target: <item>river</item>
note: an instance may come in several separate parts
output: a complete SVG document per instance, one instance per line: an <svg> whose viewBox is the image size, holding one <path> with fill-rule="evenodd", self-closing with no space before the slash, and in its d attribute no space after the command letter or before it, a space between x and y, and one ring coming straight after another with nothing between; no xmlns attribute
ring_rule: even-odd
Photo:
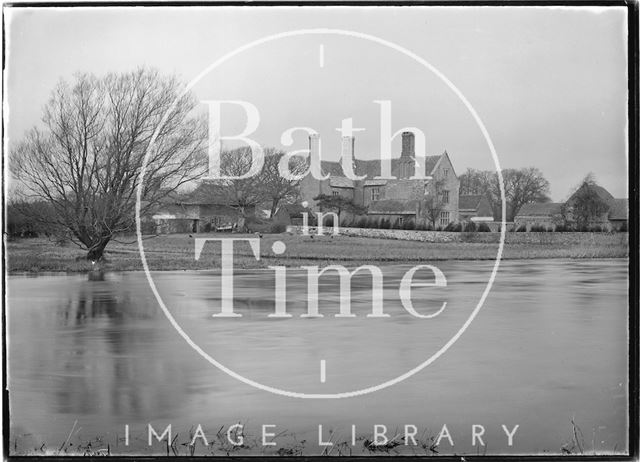
<svg viewBox="0 0 640 462"><path fill-rule="evenodd" d="M8 368L11 420L10 449L17 453L57 451L61 447L70 452L91 442L93 449L108 447L111 454L165 454L166 444L155 442L148 447L148 423L160 434L169 424L177 443L188 441L199 424L210 443L221 429L242 421L247 444L237 454L270 454L282 447L308 454L337 453L367 454L362 442L373 437L374 425L384 425L390 439L415 425L418 443L448 432L435 449L441 454L506 454L578 452L602 454L627 451L628 368L628 261L617 260L535 260L502 262L491 291L471 324L451 347L428 366L396 384L371 393L339 399L305 399L274 394L241 381L215 367L186 342L161 311L143 272L110 273L91 278L86 274L7 277ZM494 262L437 262L448 286L414 288L411 295L416 313L438 315L429 319L416 318L401 306L398 288L410 265L384 266L384 318L366 317L372 310L370 275L363 271L354 276L351 292L351 317L335 318L340 300L337 278L325 275L320 281L319 311L324 318L302 317L307 311L307 279L304 270L287 270L287 318L268 317L274 310L274 276L271 270L245 270L235 272L235 311L243 317L220 318L220 275L215 272L154 272L154 283L176 323L201 351L230 370L265 387L306 395L354 392L391 381L428 360L457 333L474 310L487 283ZM430 453L428 449L408 444L393 449L401 453ZM277 446L262 446L262 425L272 434ZM196 454L225 449L204 447L199 438ZM323 441L333 441L335 447L319 446L319 424ZM356 427L356 446L350 446L352 425ZM510 446L506 433L517 426ZM184 455L189 447L177 445L177 450ZM471 433L481 433L482 445Z"/></svg>

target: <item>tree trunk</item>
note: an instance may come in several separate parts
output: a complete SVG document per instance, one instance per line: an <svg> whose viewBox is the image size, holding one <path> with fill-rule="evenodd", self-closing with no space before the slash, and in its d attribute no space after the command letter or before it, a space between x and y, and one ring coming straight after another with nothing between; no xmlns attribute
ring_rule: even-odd
<svg viewBox="0 0 640 462"><path fill-rule="evenodd" d="M102 260L103 258L104 251L110 239L111 238L104 238L97 243L93 245L88 249L87 260L95 262Z"/></svg>
<svg viewBox="0 0 640 462"><path fill-rule="evenodd" d="M270 213L270 218L273 219L275 214L276 214L279 202L279 199L275 199L275 197L272 202L272 205Z"/></svg>

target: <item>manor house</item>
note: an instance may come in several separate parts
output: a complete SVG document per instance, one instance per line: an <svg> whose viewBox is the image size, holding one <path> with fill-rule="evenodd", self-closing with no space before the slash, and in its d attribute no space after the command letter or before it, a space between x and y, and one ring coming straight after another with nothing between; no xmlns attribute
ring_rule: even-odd
<svg viewBox="0 0 640 462"><path fill-rule="evenodd" d="M356 159L354 155L355 137L345 135L342 139L342 152L351 154L350 158L354 159L354 171L357 176L367 175L364 179L355 181L346 177L339 162L321 161L323 174L330 174L327 180L318 180L310 174L302 180L300 187L301 200L307 201L311 209L317 210L317 206L313 198L321 194L330 195L340 195L352 200L356 204L367 208L367 215L402 223L409 219L417 224L435 221L430 216L436 214L436 226L445 227L450 223L459 221L459 191L460 183L447 152L426 157L425 179L411 179L415 172L415 139L413 132L403 132L401 154L391 159L391 175L395 179L376 179L381 173L381 160L368 160ZM311 156L319 156L319 139L316 134L309 137L309 147Z"/></svg>

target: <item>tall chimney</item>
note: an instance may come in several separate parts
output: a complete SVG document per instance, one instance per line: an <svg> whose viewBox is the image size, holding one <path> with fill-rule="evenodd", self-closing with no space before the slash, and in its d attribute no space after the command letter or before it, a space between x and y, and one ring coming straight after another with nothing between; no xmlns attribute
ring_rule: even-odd
<svg viewBox="0 0 640 462"><path fill-rule="evenodd" d="M309 166L312 161L312 159L316 159L320 160L320 139L319 134L315 133L309 135L309 153L310 151L308 162L309 162ZM322 188L322 182L317 180L318 195L323 193ZM310 175L304 178L310 178L311 180L312 176ZM311 202L315 205L315 200Z"/></svg>
<svg viewBox="0 0 640 462"><path fill-rule="evenodd" d="M353 163L354 155L354 151L355 137L353 136L343 136L342 139L342 145L341 156L344 157L345 155L349 155Z"/></svg>
<svg viewBox="0 0 640 462"><path fill-rule="evenodd" d="M406 132L402 132L402 146L401 157L415 157L415 138L413 132L404 131Z"/></svg>
<svg viewBox="0 0 640 462"><path fill-rule="evenodd" d="M319 158L320 154L320 146L319 148L320 141L319 134L316 133L314 134L309 135L309 143L310 159L313 158Z"/></svg>

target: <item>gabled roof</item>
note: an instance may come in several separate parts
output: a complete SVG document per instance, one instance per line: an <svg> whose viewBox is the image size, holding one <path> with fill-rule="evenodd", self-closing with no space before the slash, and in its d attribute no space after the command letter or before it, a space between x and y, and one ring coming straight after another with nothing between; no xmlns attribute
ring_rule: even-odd
<svg viewBox="0 0 640 462"><path fill-rule="evenodd" d="M381 179L366 179L363 184L365 187L370 186L383 186L387 184L387 180Z"/></svg>
<svg viewBox="0 0 640 462"><path fill-rule="evenodd" d="M483 197L482 195L459 195L459 210L477 210Z"/></svg>
<svg viewBox="0 0 640 462"><path fill-rule="evenodd" d="M586 187L588 187L594 191L600 198L606 202L611 202L614 198L605 188L596 184L583 184L578 190L571 195L567 202L571 202L574 196L581 190Z"/></svg>
<svg viewBox="0 0 640 462"><path fill-rule="evenodd" d="M207 204L224 204L224 199L219 194L216 187L211 182L203 181L190 193L185 195L180 198L179 203L196 205Z"/></svg>
<svg viewBox="0 0 640 462"><path fill-rule="evenodd" d="M197 208L188 208L178 204L162 204L154 213L152 216L155 219L169 219L173 218L192 219L199 219L199 213Z"/></svg>
<svg viewBox="0 0 640 462"><path fill-rule="evenodd" d="M434 170L438 162L442 156L443 155L437 155L433 156L427 156L426 159L426 164L425 171L427 175L430 175L434 173Z"/></svg>
<svg viewBox="0 0 640 462"><path fill-rule="evenodd" d="M369 160L355 159L355 174L359 176L367 175L365 180L371 180L375 177L381 175L381 165L382 161L378 159ZM345 176L340 162L328 161L322 161L321 164L323 173L329 174L333 177L338 176ZM425 172L427 176L432 174L438 162L443 155L427 156L425 163ZM399 170L400 164L407 161L407 157L397 157L391 159L391 168L392 176L400 177ZM410 157L411 162L415 162L415 158Z"/></svg>
<svg viewBox="0 0 640 462"><path fill-rule="evenodd" d="M329 161L321 161L321 165L322 173L326 175L327 174L331 175L332 177L337 176L345 177L342 167L341 162Z"/></svg>
<svg viewBox="0 0 640 462"><path fill-rule="evenodd" d="M527 216L546 216L550 217L554 215L560 214L562 209L563 203L558 203L547 202L545 203L531 203L525 204L521 207L516 216L524 217Z"/></svg>
<svg viewBox="0 0 640 462"><path fill-rule="evenodd" d="M610 201L609 220L628 220L628 199L624 198L615 198Z"/></svg>
<svg viewBox="0 0 640 462"><path fill-rule="evenodd" d="M374 202L369 205L368 214L416 214L416 210L418 201L414 200L406 201L402 201L387 199L389 200L382 200Z"/></svg>
<svg viewBox="0 0 640 462"><path fill-rule="evenodd" d="M354 188L354 184L353 180L343 176L331 176L329 179L329 183L331 187L344 188Z"/></svg>
<svg viewBox="0 0 640 462"><path fill-rule="evenodd" d="M185 197L187 197L189 193L184 193L173 190L173 191L167 192L163 191L159 194L165 194L158 201L159 204L173 204L178 203L183 201Z"/></svg>

